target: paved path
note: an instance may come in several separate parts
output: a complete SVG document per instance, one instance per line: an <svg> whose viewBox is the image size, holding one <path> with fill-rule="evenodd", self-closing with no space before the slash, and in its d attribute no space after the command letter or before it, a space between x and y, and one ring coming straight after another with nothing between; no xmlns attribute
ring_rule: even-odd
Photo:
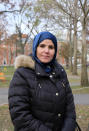
<svg viewBox="0 0 89 131"><path fill-rule="evenodd" d="M74 98L75 104L80 104L89 105L89 94L74 94ZM8 102L8 88L0 88L0 105L7 104Z"/></svg>
<svg viewBox="0 0 89 131"><path fill-rule="evenodd" d="M9 103L8 102L8 88L0 88L0 105L5 104Z"/></svg>
<svg viewBox="0 0 89 131"><path fill-rule="evenodd" d="M74 98L75 104L80 104L89 105L89 94L74 94Z"/></svg>

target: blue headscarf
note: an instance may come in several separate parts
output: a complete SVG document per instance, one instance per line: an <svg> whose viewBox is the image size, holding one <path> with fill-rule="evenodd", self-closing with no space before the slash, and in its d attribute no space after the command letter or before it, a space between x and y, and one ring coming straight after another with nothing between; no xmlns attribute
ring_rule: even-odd
<svg viewBox="0 0 89 131"><path fill-rule="evenodd" d="M41 32L36 35L33 41L32 55L35 60L42 66L46 65L47 68L47 65L52 65L50 64L54 63L55 59L56 59L57 49L57 40L55 36L51 33L47 31L43 31L45 32ZM55 53L53 58L49 63L45 64L44 64L37 58L36 54L37 46L44 40L47 39L52 40L53 43L55 48ZM49 70L49 68L47 72L51 72Z"/></svg>

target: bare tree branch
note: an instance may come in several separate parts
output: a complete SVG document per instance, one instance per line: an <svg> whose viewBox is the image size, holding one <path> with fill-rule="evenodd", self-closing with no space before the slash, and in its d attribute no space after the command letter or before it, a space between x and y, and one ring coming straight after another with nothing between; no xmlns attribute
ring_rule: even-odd
<svg viewBox="0 0 89 131"><path fill-rule="evenodd" d="M79 0L80 2L80 4L84 14L85 14L85 10L81 0ZM85 1L86 1L87 0L85 0ZM84 3L85 3L85 2L84 1Z"/></svg>
<svg viewBox="0 0 89 131"><path fill-rule="evenodd" d="M85 15L85 17L87 17L89 12L89 8Z"/></svg>
<svg viewBox="0 0 89 131"><path fill-rule="evenodd" d="M75 17L72 17L74 16L70 13L67 13L69 12L65 9L64 9L62 5L57 2L59 1L56 1L55 3L57 7L58 5L58 9L59 7L63 12L69 16L71 16L71 18L75 19Z"/></svg>
<svg viewBox="0 0 89 131"><path fill-rule="evenodd" d="M21 11L19 10L15 10L11 11L7 10L9 11L3 10L5 11L0 11L0 14L8 13L19 12Z"/></svg>

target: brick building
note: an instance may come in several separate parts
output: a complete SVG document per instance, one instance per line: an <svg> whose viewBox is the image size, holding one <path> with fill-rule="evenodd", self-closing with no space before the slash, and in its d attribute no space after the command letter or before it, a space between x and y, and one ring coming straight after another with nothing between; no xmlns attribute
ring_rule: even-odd
<svg viewBox="0 0 89 131"><path fill-rule="evenodd" d="M8 64L9 66L10 62L12 65L13 61L12 55L9 54L12 53L14 49L14 45L10 46L11 45L6 45L3 43L1 44L0 45L0 65L7 65ZM11 60L10 58L11 55Z"/></svg>
<svg viewBox="0 0 89 131"><path fill-rule="evenodd" d="M20 55L19 51L17 53L16 49L17 51L17 47L18 49L20 48L15 45L17 44L15 44L17 39L17 35L15 35L17 34L13 35L12 40L11 38L4 41L2 41L2 43L0 45L0 65L13 65L14 63L15 57L19 55ZM27 55L30 53L29 46L28 42L27 44L26 42L24 49L24 53ZM24 35L22 37L23 42L24 40L24 39L28 36Z"/></svg>

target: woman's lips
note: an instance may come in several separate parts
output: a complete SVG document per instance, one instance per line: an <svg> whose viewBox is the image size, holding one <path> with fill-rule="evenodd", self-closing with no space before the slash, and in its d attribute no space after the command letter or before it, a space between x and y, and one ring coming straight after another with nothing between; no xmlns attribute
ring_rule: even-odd
<svg viewBox="0 0 89 131"><path fill-rule="evenodd" d="M49 58L49 56L42 56L42 58Z"/></svg>

